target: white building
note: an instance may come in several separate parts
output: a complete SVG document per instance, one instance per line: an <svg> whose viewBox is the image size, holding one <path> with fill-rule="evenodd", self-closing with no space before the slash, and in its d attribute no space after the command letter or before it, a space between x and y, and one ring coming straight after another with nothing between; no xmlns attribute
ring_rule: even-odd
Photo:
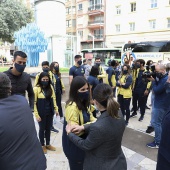
<svg viewBox="0 0 170 170"><path fill-rule="evenodd" d="M118 47L122 47L125 43L145 41L169 40L170 40L170 0L106 0L106 46L109 48Z"/></svg>

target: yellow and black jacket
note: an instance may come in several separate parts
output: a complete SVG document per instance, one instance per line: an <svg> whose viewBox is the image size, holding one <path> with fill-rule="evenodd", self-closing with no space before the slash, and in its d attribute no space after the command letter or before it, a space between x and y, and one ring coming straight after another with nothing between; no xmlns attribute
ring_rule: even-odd
<svg viewBox="0 0 170 170"><path fill-rule="evenodd" d="M84 121L83 117L82 110L79 110L75 102L74 101L71 105L71 103L66 106L65 115L65 119L66 121L71 123L71 125L84 125ZM96 120L95 116L94 118L92 112L94 111L94 107L92 105L89 109L88 107L88 112L90 115L90 122L85 123L88 124L89 124L96 121ZM78 135L79 136L80 136L84 133L83 132Z"/></svg>
<svg viewBox="0 0 170 170"><path fill-rule="evenodd" d="M132 76L128 74L129 75L124 75L120 76L119 80L120 81L115 84L119 87L118 88L117 95L123 95L123 98L131 98L132 96L132 91L131 87L132 83ZM121 83L125 83L125 85L120 85Z"/></svg>
<svg viewBox="0 0 170 170"><path fill-rule="evenodd" d="M37 86L33 88L34 92L34 114L36 118L43 117L45 113L44 114L45 108L45 103L46 101L44 93L42 92L40 87L38 86ZM50 100L51 106L52 114L54 114L54 110L56 112L58 112L58 108L56 104L56 98L53 87L51 84L52 91L52 95Z"/></svg>
<svg viewBox="0 0 170 170"><path fill-rule="evenodd" d="M133 78L132 89L134 89L135 88L136 80L138 77L139 72L140 68L137 69L135 74L133 74ZM146 89L150 90L151 86L151 82L150 80L147 84ZM144 72L147 71L145 68Z"/></svg>

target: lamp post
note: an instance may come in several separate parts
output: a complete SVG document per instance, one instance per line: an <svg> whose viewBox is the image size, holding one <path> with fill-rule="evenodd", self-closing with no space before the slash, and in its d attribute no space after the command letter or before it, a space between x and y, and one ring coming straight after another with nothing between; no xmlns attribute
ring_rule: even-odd
<svg viewBox="0 0 170 170"><path fill-rule="evenodd" d="M91 36L93 38L92 41L93 41L92 48L94 49L94 36L91 34L88 35Z"/></svg>

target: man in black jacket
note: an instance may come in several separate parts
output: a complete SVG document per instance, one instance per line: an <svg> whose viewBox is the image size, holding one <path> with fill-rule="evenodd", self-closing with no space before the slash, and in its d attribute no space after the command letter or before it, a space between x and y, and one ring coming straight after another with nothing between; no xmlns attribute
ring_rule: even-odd
<svg viewBox="0 0 170 170"><path fill-rule="evenodd" d="M7 74L11 81L12 88L11 90L11 94L16 94L25 96L27 90L28 94L29 101L30 107L33 111L34 101L34 95L31 80L30 75L25 72L24 71L24 70L26 66L27 59L27 55L24 52L20 51L16 51L14 54L13 65L13 67L3 73Z"/></svg>
<svg viewBox="0 0 170 170"><path fill-rule="evenodd" d="M37 133L36 132L32 114L31 113L27 100L21 95L10 95L11 91L11 85L9 77L5 73L0 73L0 169L3 170L46 170L46 159L43 152L42 148L37 137Z"/></svg>

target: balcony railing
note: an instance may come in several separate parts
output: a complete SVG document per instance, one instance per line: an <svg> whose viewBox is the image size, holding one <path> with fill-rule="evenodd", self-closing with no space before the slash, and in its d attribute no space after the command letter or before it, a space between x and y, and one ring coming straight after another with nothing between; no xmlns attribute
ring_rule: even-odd
<svg viewBox="0 0 170 170"><path fill-rule="evenodd" d="M104 20L97 20L95 21L90 21L89 20L88 25L97 24L104 24Z"/></svg>
<svg viewBox="0 0 170 170"><path fill-rule="evenodd" d="M94 40L99 40L103 39L103 34L95 34L94 36ZM88 40L93 40L93 37L92 36L88 36Z"/></svg>
<svg viewBox="0 0 170 170"><path fill-rule="evenodd" d="M89 7L88 6L88 11L99 10L105 9L103 8L105 7L101 4L95 4L97 5L93 5Z"/></svg>

